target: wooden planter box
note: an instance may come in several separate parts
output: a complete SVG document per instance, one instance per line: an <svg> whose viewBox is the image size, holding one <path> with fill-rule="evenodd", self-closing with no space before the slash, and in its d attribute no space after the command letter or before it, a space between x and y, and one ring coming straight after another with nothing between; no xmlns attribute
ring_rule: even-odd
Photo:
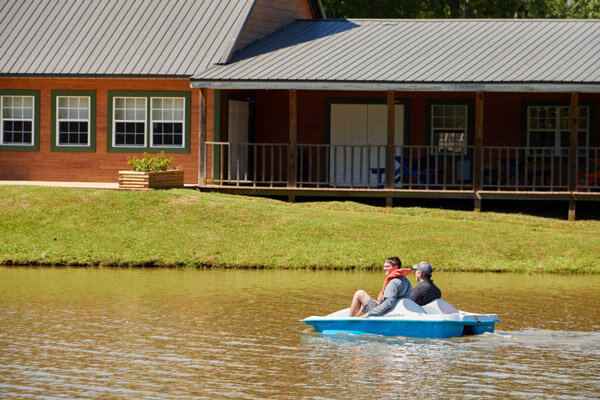
<svg viewBox="0 0 600 400"><path fill-rule="evenodd" d="M172 170L152 172L123 171L119 171L119 177L118 181L120 189L129 189L146 190L158 188L183 187L184 181L184 169L174 169Z"/></svg>

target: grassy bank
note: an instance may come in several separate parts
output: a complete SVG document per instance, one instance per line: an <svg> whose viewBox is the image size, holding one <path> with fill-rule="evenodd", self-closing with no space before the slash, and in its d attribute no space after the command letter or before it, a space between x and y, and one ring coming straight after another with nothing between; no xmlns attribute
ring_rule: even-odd
<svg viewBox="0 0 600 400"><path fill-rule="evenodd" d="M397 255L408 265L425 259L441 270L587 272L600 272L600 221L578 221L573 223L552 219L510 214L482 213L416 208L380 208L350 202L288 203L267 199L204 193L186 190L139 192L6 186L0 188L0 264L137 266L142 265L181 266L320 268L373 268L381 266L386 256Z"/></svg>

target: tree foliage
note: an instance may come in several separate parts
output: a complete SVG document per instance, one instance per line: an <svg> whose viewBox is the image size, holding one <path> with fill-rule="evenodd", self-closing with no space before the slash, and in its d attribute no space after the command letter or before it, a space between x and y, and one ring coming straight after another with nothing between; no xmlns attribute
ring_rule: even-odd
<svg viewBox="0 0 600 400"><path fill-rule="evenodd" d="M600 0L322 0L326 15L330 18L562 18L578 18L583 19L600 18Z"/></svg>

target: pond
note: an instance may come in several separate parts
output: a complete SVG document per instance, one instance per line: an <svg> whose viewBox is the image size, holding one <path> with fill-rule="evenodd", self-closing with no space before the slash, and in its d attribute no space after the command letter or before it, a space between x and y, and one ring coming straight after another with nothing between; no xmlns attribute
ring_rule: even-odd
<svg viewBox="0 0 600 400"><path fill-rule="evenodd" d="M596 310L600 299L600 275L547 275L464 273L439 273L434 276L447 301L466 311L498 314L502 320L493 334L447 339L386 338L374 336L321 335L298 321L308 315L323 315L348 306L355 289L363 288L375 296L382 283L382 272L95 269L0 267L0 399L258 399L478 398L495 399L598 399L600 395L600 313Z"/></svg>

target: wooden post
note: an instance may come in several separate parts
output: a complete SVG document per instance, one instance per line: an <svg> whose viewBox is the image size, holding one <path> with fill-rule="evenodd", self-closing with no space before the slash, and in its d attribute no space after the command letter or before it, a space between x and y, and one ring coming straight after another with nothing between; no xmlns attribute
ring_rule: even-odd
<svg viewBox="0 0 600 400"><path fill-rule="evenodd" d="M569 189L573 194L577 189L577 174L578 164L577 160L578 144L579 115L578 92L572 92L570 98L570 136L569 159L568 165L569 169L568 175ZM569 210L568 219L571 221L575 220L575 200L572 194L570 201L569 202Z"/></svg>
<svg viewBox="0 0 600 400"><path fill-rule="evenodd" d="M199 140L198 163L198 185L204 185L206 181L206 148L205 144L206 140L206 111L207 107L206 102L206 89L199 89Z"/></svg>
<svg viewBox="0 0 600 400"><path fill-rule="evenodd" d="M297 149L297 92L295 89L290 89L289 94L289 134L288 157L288 182L287 187L292 188L296 187L296 183Z"/></svg>
<svg viewBox="0 0 600 400"><path fill-rule="evenodd" d="M385 189L394 189L395 169L395 142L394 144L395 136L395 95L394 91L387 91L387 139L386 152L385 175L386 176L385 183Z"/></svg>
<svg viewBox="0 0 600 400"><path fill-rule="evenodd" d="M386 199L386 207L390 208L393 207L393 198L391 196L387 196Z"/></svg>
<svg viewBox="0 0 600 400"><path fill-rule="evenodd" d="M475 211L481 211L481 197L477 194L482 188L483 164L483 139L484 131L483 133L484 119L484 93L480 91L476 93L475 110L475 124L474 141L473 164L473 186L475 194L475 202L474 207Z"/></svg>
<svg viewBox="0 0 600 400"><path fill-rule="evenodd" d="M568 220L571 221L575 221L576 215L576 203L575 199L573 195L570 196L569 201Z"/></svg>

